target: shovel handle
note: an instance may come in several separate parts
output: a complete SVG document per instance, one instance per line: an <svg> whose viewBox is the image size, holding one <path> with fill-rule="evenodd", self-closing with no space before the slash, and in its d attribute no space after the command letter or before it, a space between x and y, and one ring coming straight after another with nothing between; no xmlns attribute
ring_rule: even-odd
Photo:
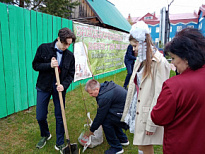
<svg viewBox="0 0 205 154"><path fill-rule="evenodd" d="M68 132L66 119L64 106L63 101L62 92L60 91L58 91L60 103L62 115L64 127L66 138L68 141L69 139L69 137ZM57 84L57 86L60 85L60 80L59 76L58 67L55 67L55 73Z"/></svg>

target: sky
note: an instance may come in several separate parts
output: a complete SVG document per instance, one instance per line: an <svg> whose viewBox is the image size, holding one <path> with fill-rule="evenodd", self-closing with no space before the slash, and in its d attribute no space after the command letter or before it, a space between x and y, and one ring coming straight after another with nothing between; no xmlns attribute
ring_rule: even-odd
<svg viewBox="0 0 205 154"><path fill-rule="evenodd" d="M154 13L154 11L156 15L160 15L160 12L161 8L166 7L167 10L170 3L172 4L169 7L169 12L170 14L187 13L193 13L195 10L198 14L199 8L202 4L205 4L205 0L173 0L173 3L172 0L108 0L115 5L115 6L121 13L126 19L130 13L131 17L141 17L148 13Z"/></svg>

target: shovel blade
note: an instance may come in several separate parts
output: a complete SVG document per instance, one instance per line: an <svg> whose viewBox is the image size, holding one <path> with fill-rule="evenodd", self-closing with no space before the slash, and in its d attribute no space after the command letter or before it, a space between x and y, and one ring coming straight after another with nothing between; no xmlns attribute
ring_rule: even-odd
<svg viewBox="0 0 205 154"><path fill-rule="evenodd" d="M78 154L78 148L76 143L72 144L69 145L71 146L67 145L63 148L63 154Z"/></svg>
<svg viewBox="0 0 205 154"><path fill-rule="evenodd" d="M78 154L78 148L77 143L74 143L69 146L71 146L71 150L72 154Z"/></svg>

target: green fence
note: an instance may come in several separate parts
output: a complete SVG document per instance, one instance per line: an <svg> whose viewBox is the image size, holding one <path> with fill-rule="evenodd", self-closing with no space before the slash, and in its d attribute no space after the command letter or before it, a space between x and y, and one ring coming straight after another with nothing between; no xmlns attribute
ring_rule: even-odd
<svg viewBox="0 0 205 154"><path fill-rule="evenodd" d="M63 27L67 27L73 30L73 25L72 21L62 18L38 12L17 7L10 5L6 5L0 2L0 83L1 81L0 90L0 118L5 117L16 112L21 111L27 109L32 106L36 105L36 91L35 86L38 73L32 69L32 61L36 52L38 46L43 43L51 42L57 38L58 31ZM95 79L102 78L120 72L126 68L117 70L96 76L95 75ZM69 91L76 88L80 83L84 83L89 79L85 79L71 84L68 90ZM70 46L69 50L73 51L73 46Z"/></svg>

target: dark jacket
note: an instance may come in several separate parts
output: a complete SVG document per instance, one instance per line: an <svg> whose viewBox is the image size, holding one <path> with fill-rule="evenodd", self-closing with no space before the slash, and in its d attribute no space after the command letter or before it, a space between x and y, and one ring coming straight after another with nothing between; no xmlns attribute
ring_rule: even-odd
<svg viewBox="0 0 205 154"><path fill-rule="evenodd" d="M56 49L54 48L57 41L57 38L54 42L50 43L41 44L38 48L36 54L32 63L33 68L35 71L39 71L39 73L36 86L40 89L44 91L52 91L52 85L55 79L55 73L54 68L51 68L51 58L54 57L57 59ZM61 63L60 70L60 81L64 88L64 91L66 91L69 86L72 82L74 78L75 68L75 61L74 56L72 52L66 49L63 53Z"/></svg>
<svg viewBox="0 0 205 154"><path fill-rule="evenodd" d="M134 64L134 63L136 59L136 56L135 58L134 53L132 45L130 44L127 49L124 59L124 63L129 64L135 65Z"/></svg>
<svg viewBox="0 0 205 154"><path fill-rule="evenodd" d="M101 84L100 90L98 95L96 98L96 99L98 106L97 113L92 125L90 129L93 132L98 129L99 126L102 125L105 119L106 118L110 118L113 122L120 123L120 121L124 108L127 92L125 89L120 86L116 84L112 81L108 82L109 81L105 81L105 82Z"/></svg>

